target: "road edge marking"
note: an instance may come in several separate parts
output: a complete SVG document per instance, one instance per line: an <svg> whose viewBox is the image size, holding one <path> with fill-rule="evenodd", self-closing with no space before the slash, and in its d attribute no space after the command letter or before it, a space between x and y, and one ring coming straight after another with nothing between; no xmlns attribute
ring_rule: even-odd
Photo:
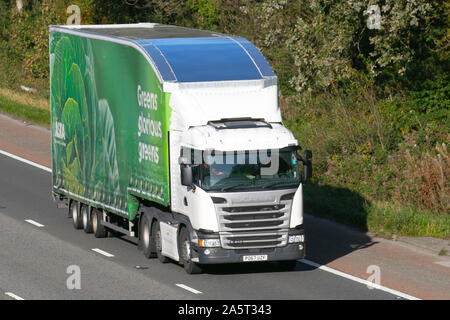
<svg viewBox="0 0 450 320"><path fill-rule="evenodd" d="M450 261L446 261L448 260L444 261L436 261L433 263L441 266L450 268Z"/></svg>
<svg viewBox="0 0 450 320"><path fill-rule="evenodd" d="M13 293L9 292L5 292L5 295L10 297L16 300L25 300L25 299Z"/></svg>
<svg viewBox="0 0 450 320"><path fill-rule="evenodd" d="M297 261L305 264L333 274L365 285L374 289L376 289L398 296L408 300L421 300L421 299L411 295L381 285L375 284L371 282L346 273L314 262L307 259L301 259Z"/></svg>
<svg viewBox="0 0 450 320"><path fill-rule="evenodd" d="M182 284L174 284L177 286L181 288L191 292L198 295L198 294L202 294L202 292L192 288L186 285Z"/></svg>
<svg viewBox="0 0 450 320"><path fill-rule="evenodd" d="M7 152L0 149L0 154L7 156L11 158L22 162L38 168L48 172L51 173L52 173L52 169L34 162Z"/></svg>

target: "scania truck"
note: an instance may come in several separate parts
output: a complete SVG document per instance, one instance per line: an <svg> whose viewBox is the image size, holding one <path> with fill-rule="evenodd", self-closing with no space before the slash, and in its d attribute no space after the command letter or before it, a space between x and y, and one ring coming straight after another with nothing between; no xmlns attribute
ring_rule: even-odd
<svg viewBox="0 0 450 320"><path fill-rule="evenodd" d="M51 121L52 139L52 197L61 206L67 207L75 227L100 238L113 233L135 238L139 248L145 256L158 258L161 262L176 261L190 274L201 272L204 265L211 264L275 261L286 267L293 267L296 261L305 255L302 186L312 176L311 152L306 149L302 155L298 142L282 122L278 96L277 78L265 58L253 44L244 38L201 30L151 23L122 25L50 26Z"/></svg>

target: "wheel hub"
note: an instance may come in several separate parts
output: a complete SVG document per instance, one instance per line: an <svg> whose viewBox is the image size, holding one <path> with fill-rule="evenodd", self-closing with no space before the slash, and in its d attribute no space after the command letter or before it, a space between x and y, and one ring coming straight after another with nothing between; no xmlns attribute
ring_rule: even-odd
<svg viewBox="0 0 450 320"><path fill-rule="evenodd" d="M75 206L72 206L72 218L74 222L75 223L76 223L78 218L77 211Z"/></svg>
<svg viewBox="0 0 450 320"><path fill-rule="evenodd" d="M86 226L87 226L88 222L88 218L86 210L84 208L83 213L83 225Z"/></svg>
<svg viewBox="0 0 450 320"><path fill-rule="evenodd" d="M149 238L149 232L148 227L145 223L143 233L143 240L145 248L148 248L149 246L150 241Z"/></svg>
<svg viewBox="0 0 450 320"><path fill-rule="evenodd" d="M95 212L92 215L92 224L94 232L98 231L97 230L97 216Z"/></svg>
<svg viewBox="0 0 450 320"><path fill-rule="evenodd" d="M188 240L185 240L183 243L183 247L182 252L183 256L183 260L187 262L190 260L190 245Z"/></svg>

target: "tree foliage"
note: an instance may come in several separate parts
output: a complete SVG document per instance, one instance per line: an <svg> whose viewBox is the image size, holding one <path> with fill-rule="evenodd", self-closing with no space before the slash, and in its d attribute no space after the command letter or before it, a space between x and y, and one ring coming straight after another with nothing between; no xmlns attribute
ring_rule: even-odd
<svg viewBox="0 0 450 320"><path fill-rule="evenodd" d="M65 24L68 18L67 7L72 4L80 6L82 24L154 22L204 29L245 37L254 43L269 61L278 77L281 94L281 105L285 121L301 143L315 151L315 180L317 184L339 186L358 193L371 200L389 199L440 212L449 212L449 178L447 145L450 137L449 58L449 2L444 0L137 0L26 0L20 13L14 0L0 1L0 80L2 86L17 88L19 83L37 87L41 84L40 92L48 92L49 57L48 52L48 25L53 24Z"/></svg>

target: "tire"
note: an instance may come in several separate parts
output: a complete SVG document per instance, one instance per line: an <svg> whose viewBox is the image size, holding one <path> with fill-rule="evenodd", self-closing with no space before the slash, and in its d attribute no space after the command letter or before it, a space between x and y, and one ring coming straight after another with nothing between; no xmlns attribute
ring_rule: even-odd
<svg viewBox="0 0 450 320"><path fill-rule="evenodd" d="M156 248L154 240L152 236L152 226L150 218L147 214L143 215L141 223L139 233L139 246L143 251L144 256L147 258L154 258L157 256L156 253Z"/></svg>
<svg viewBox="0 0 450 320"><path fill-rule="evenodd" d="M100 210L93 208L92 211L91 215L92 219L92 230L96 238L103 238L107 237L108 232L107 231L105 227L105 226L100 223L103 219L103 214Z"/></svg>
<svg viewBox="0 0 450 320"><path fill-rule="evenodd" d="M77 209L79 208L78 203L77 201L71 201L70 204L69 209L69 213L72 218L73 225L75 229L80 229L83 227L82 222L82 221L79 210Z"/></svg>
<svg viewBox="0 0 450 320"><path fill-rule="evenodd" d="M92 228L92 224L91 211L89 206L83 205L81 208L81 217L82 221L83 229L85 232L86 233L91 233L93 232Z"/></svg>
<svg viewBox="0 0 450 320"><path fill-rule="evenodd" d="M152 242L154 243L155 247L156 254L158 259L161 263L167 263L169 262L169 258L165 257L162 253L162 239L161 234L159 221L154 220L151 230L152 230Z"/></svg>
<svg viewBox="0 0 450 320"><path fill-rule="evenodd" d="M278 265L281 270L286 271L290 271L295 270L297 264L297 260L286 260L284 261L278 261Z"/></svg>
<svg viewBox="0 0 450 320"><path fill-rule="evenodd" d="M199 274L203 271L201 266L191 260L190 250L191 246L191 241L190 236L188 230L184 227L181 228L179 239L179 246L178 244L179 252L180 262L184 267L185 271L189 274Z"/></svg>

